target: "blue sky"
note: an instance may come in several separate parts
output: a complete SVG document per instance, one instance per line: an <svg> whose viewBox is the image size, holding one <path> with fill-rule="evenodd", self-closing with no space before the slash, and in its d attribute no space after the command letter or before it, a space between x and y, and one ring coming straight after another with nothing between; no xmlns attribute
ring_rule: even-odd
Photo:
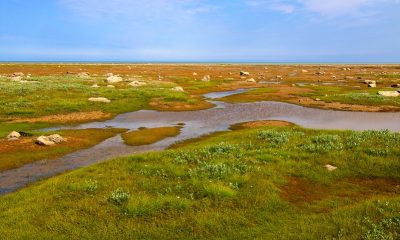
<svg viewBox="0 0 400 240"><path fill-rule="evenodd" d="M400 62L400 0L235 0L68 0L2 0L0 4L0 61L241 61L264 62Z"/></svg>

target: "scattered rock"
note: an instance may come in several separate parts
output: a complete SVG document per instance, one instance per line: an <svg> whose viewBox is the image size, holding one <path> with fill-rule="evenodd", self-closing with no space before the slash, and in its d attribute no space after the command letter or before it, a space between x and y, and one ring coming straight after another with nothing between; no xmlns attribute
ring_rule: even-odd
<svg viewBox="0 0 400 240"><path fill-rule="evenodd" d="M20 81L24 78L21 76L11 76L10 79L12 81Z"/></svg>
<svg viewBox="0 0 400 240"><path fill-rule="evenodd" d="M81 78L85 79L90 78L90 74L86 72L80 72L82 73L78 73L78 77Z"/></svg>
<svg viewBox="0 0 400 240"><path fill-rule="evenodd" d="M250 73L245 71L241 71L240 74L240 76L249 76L250 74Z"/></svg>
<svg viewBox="0 0 400 240"><path fill-rule="evenodd" d="M303 72L301 73L308 73L308 70L304 69L300 70Z"/></svg>
<svg viewBox="0 0 400 240"><path fill-rule="evenodd" d="M90 87L94 88L99 88L100 86L96 84L95 84Z"/></svg>
<svg viewBox="0 0 400 240"><path fill-rule="evenodd" d="M67 142L66 141L63 137L58 134L55 134L51 135L46 138L50 139L48 140L55 143Z"/></svg>
<svg viewBox="0 0 400 240"><path fill-rule="evenodd" d="M321 71L320 71L315 74L317 75L325 75L325 72Z"/></svg>
<svg viewBox="0 0 400 240"><path fill-rule="evenodd" d="M115 86L113 85L107 85L107 88L115 88Z"/></svg>
<svg viewBox="0 0 400 240"><path fill-rule="evenodd" d="M372 88L376 88L376 86L377 88L376 83L370 83L372 84L368 84L368 87Z"/></svg>
<svg viewBox="0 0 400 240"><path fill-rule="evenodd" d="M321 99L317 98L316 97L315 101L321 101Z"/></svg>
<svg viewBox="0 0 400 240"><path fill-rule="evenodd" d="M112 102L110 100L104 97L91 97L93 98L89 98L88 101L95 102L99 102L108 103Z"/></svg>
<svg viewBox="0 0 400 240"><path fill-rule="evenodd" d="M375 84L376 86L376 81L370 80L364 80L364 83L367 84Z"/></svg>
<svg viewBox="0 0 400 240"><path fill-rule="evenodd" d="M170 90L180 92L184 92L184 89L182 87L178 86L173 88Z"/></svg>
<svg viewBox="0 0 400 240"><path fill-rule="evenodd" d="M117 83L123 81L122 77L116 76L112 75L114 76L111 76L107 77L107 83Z"/></svg>
<svg viewBox="0 0 400 240"><path fill-rule="evenodd" d="M256 80L253 78L249 78L251 79L247 79L247 82L256 83Z"/></svg>
<svg viewBox="0 0 400 240"><path fill-rule="evenodd" d="M37 144L43 146L50 146L55 145L55 142L54 142L49 139L50 138L45 136L41 136L37 138L35 142Z"/></svg>
<svg viewBox="0 0 400 240"><path fill-rule="evenodd" d="M202 81L207 82L209 82L211 80L210 75L205 75L202 79Z"/></svg>
<svg viewBox="0 0 400 240"><path fill-rule="evenodd" d="M197 73L195 72L193 72L193 76L197 76Z"/></svg>
<svg viewBox="0 0 400 240"><path fill-rule="evenodd" d="M335 171L337 168L338 167L328 164L324 166L327 170L331 172L331 171Z"/></svg>
<svg viewBox="0 0 400 240"><path fill-rule="evenodd" d="M15 77L17 76L22 77L26 76L23 74L25 73L20 72L15 72L11 75Z"/></svg>
<svg viewBox="0 0 400 240"><path fill-rule="evenodd" d="M379 95L387 97L396 97L400 96L400 92L398 91L379 91L378 94Z"/></svg>
<svg viewBox="0 0 400 240"><path fill-rule="evenodd" d="M145 82L134 80L136 81L133 81L127 85L131 86L136 87L147 85L147 83Z"/></svg>
<svg viewBox="0 0 400 240"><path fill-rule="evenodd" d="M16 140L18 140L21 136L21 134L19 132L13 131L11 133L7 135L7 140L11 141Z"/></svg>

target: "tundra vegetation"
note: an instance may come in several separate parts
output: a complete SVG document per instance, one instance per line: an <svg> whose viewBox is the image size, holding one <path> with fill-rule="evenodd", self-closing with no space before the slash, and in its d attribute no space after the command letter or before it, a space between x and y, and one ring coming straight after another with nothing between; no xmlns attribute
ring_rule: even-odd
<svg viewBox="0 0 400 240"><path fill-rule="evenodd" d="M161 239L194 238L199 239L220 238L235 239L239 238L288 239L398 239L400 235L400 167L399 160L400 134L387 131L326 131L306 129L294 126L272 127L266 126L221 133L199 140L196 144L182 143L178 149L117 159L78 170L40 182L20 191L0 197L0 231L4 238L28 238L32 236L43 239L49 238L126 239ZM325 167L327 163L338 168L329 172Z"/></svg>
<svg viewBox="0 0 400 240"><path fill-rule="evenodd" d="M172 149L111 160L38 182L16 192L0 197L0 238L9 239L151 239L175 239L180 238L211 239L400 239L400 134L387 131L328 131L305 129L285 122L260 121L234 125L231 132L223 132L177 144ZM136 145L150 144L179 134L180 127L154 128L128 132L124 129L102 129L64 130L45 133L62 135L68 141L46 147L35 145L34 140L43 133L40 129L57 126L109 119L121 113L145 109L164 111L189 111L213 107L202 95L208 92L252 88L247 92L219 99L226 102L279 101L320 108L353 111L400 111L400 97L378 95L378 91L399 91L400 67L396 65L355 65L351 66L323 65L247 65L225 64L202 65L144 64L87 65L67 64L0 64L0 138L0 171L19 167L25 164L43 159L53 159L67 153L91 146L120 133L127 144ZM27 133L16 141L4 140L12 130Z"/></svg>

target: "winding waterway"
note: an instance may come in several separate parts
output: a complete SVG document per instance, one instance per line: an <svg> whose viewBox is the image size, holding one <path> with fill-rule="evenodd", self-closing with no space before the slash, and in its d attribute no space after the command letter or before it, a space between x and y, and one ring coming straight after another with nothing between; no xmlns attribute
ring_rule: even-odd
<svg viewBox="0 0 400 240"><path fill-rule="evenodd" d="M123 128L135 130L141 127L149 128L171 126L184 123L181 133L177 137L168 138L150 145L140 146L126 146L119 135L111 138L91 148L78 151L64 156L58 159L49 161L44 160L32 163L19 168L6 171L0 173L0 194L5 194L14 191L38 180L71 170L107 160L113 158L151 151L163 150L175 143L180 141L198 137L220 131L228 130L230 125L242 122L261 120L281 120L288 121L307 128L326 129L373 130L388 129L394 131L400 131L400 113L392 113L356 112L325 110L305 107L292 104L277 102L263 102L232 104L211 100L222 97L240 93L247 90L236 90L227 92L211 93L204 95L217 106L210 109L197 111L179 112L161 112L149 110L144 110L122 114L108 121L83 124L74 127L68 126L63 126L55 129L75 129L98 128Z"/></svg>

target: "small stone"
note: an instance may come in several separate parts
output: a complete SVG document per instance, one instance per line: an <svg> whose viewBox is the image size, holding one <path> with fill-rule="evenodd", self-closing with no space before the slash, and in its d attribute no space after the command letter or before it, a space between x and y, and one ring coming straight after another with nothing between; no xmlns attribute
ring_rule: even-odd
<svg viewBox="0 0 400 240"><path fill-rule="evenodd" d="M316 97L315 101L321 101L321 99L317 98Z"/></svg>
<svg viewBox="0 0 400 240"><path fill-rule="evenodd" d="M115 88L115 86L113 85L107 85L107 88Z"/></svg>
<svg viewBox="0 0 400 240"><path fill-rule="evenodd" d="M127 85L131 86L136 87L147 85L147 83L146 82L138 81L134 80L136 81L133 81Z"/></svg>
<svg viewBox="0 0 400 240"><path fill-rule="evenodd" d="M327 170L331 172L336 170L337 168L338 167L328 164L324 166Z"/></svg>
<svg viewBox="0 0 400 240"><path fill-rule="evenodd" d="M123 81L122 77L116 76L109 76L109 78L108 76L106 80L107 82L108 83L117 83Z"/></svg>
<svg viewBox="0 0 400 240"><path fill-rule="evenodd" d="M20 72L15 72L11 75L14 76L18 76L23 77L26 75L24 73Z"/></svg>
<svg viewBox="0 0 400 240"><path fill-rule="evenodd" d="M378 94L379 95L387 97L399 97L400 95L399 91L379 91Z"/></svg>
<svg viewBox="0 0 400 240"><path fill-rule="evenodd" d="M302 69L302 73L308 73L308 70L304 69Z"/></svg>
<svg viewBox="0 0 400 240"><path fill-rule="evenodd" d="M193 72L193 76L197 76L198 74L195 72Z"/></svg>
<svg viewBox="0 0 400 240"><path fill-rule="evenodd" d="M180 92L184 92L184 89L182 87L178 86L171 89L173 91Z"/></svg>
<svg viewBox="0 0 400 240"><path fill-rule="evenodd" d="M249 78L251 79L247 79L246 81L252 83L256 83L256 80L253 78Z"/></svg>
<svg viewBox="0 0 400 240"><path fill-rule="evenodd" d="M209 82L211 79L210 75L205 75L202 79L202 81L207 82Z"/></svg>
<svg viewBox="0 0 400 240"><path fill-rule="evenodd" d="M377 88L376 83L370 83L372 84L368 84L368 87L372 88L376 88L376 86Z"/></svg>
<svg viewBox="0 0 400 240"><path fill-rule="evenodd" d="M250 73L245 71L241 71L240 74L240 76L249 76L250 74Z"/></svg>
<svg viewBox="0 0 400 240"><path fill-rule="evenodd" d="M95 84L90 87L92 88L99 88L100 86L96 84Z"/></svg>
<svg viewBox="0 0 400 240"><path fill-rule="evenodd" d="M41 136L37 138L35 142L37 144L43 146L50 146L55 145L55 142L51 141L48 137L44 136Z"/></svg>
<svg viewBox="0 0 400 240"><path fill-rule="evenodd" d="M11 133L7 135L7 140L11 141L16 140L18 140L21 136L21 134L19 132L13 131Z"/></svg>
<svg viewBox="0 0 400 240"><path fill-rule="evenodd" d="M58 134L54 134L49 136L48 135L48 139L53 142L56 143L66 142L66 141L63 137Z"/></svg>
<svg viewBox="0 0 400 240"><path fill-rule="evenodd" d="M88 101L95 102L109 103L112 102L108 99L104 97L91 97L93 98L89 98Z"/></svg>
<svg viewBox="0 0 400 240"><path fill-rule="evenodd" d="M376 81L370 80L364 80L364 84L375 84L376 86Z"/></svg>

